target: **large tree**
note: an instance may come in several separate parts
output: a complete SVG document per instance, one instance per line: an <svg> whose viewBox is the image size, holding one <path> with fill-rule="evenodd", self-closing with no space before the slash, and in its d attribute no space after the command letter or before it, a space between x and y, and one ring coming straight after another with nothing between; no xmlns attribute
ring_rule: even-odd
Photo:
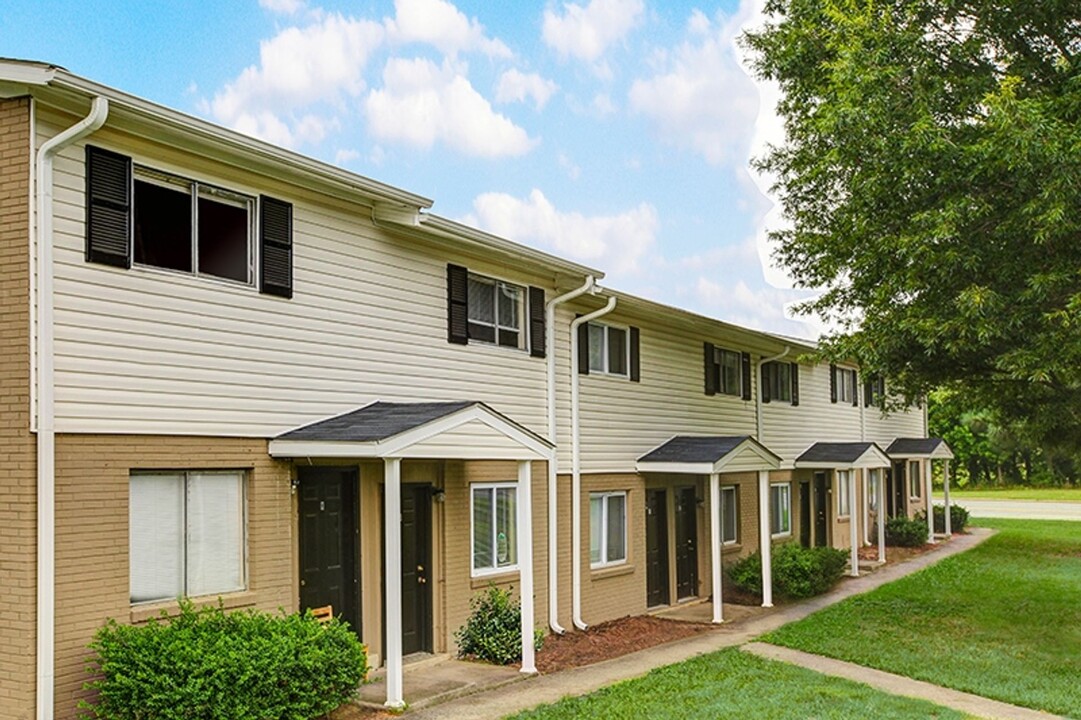
<svg viewBox="0 0 1081 720"><path fill-rule="evenodd" d="M801 286L823 290L805 309L840 322L842 330L824 342L827 354L858 357L868 369L885 374L896 404L910 401L937 386L949 386L979 405L1021 423L1033 439L1081 448L1081 1L1070 0L768 0L764 27L743 37L758 75L778 82L784 95L778 109L786 127L785 143L771 147L759 165L776 177L775 189L789 224L774 233L778 258Z"/></svg>

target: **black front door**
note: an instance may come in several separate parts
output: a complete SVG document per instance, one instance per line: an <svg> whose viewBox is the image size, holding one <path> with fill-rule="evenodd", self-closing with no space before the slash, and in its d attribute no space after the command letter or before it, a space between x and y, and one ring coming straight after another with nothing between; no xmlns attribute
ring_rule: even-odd
<svg viewBox="0 0 1081 720"><path fill-rule="evenodd" d="M676 488L675 527L676 589L678 599L696 596L698 583L697 572L697 564L696 491L694 487Z"/></svg>
<svg viewBox="0 0 1081 720"><path fill-rule="evenodd" d="M826 546L828 542L828 524L829 490L828 475L824 472L815 472L814 477L814 517L815 533L814 542L815 546Z"/></svg>
<svg viewBox="0 0 1081 720"><path fill-rule="evenodd" d="M647 489L646 496L646 558L647 606L652 607L669 604L669 576L666 489Z"/></svg>
<svg viewBox="0 0 1081 720"><path fill-rule="evenodd" d="M800 542L803 547L811 547L812 531L811 490L811 483L807 481L802 481L799 483L800 493Z"/></svg>
<svg viewBox="0 0 1081 720"><path fill-rule="evenodd" d="M299 528L300 604L302 609L331 606L334 616L348 622L355 632L360 632L359 605L357 507L356 499L357 473L353 468L302 467L298 469L299 490Z"/></svg>
<svg viewBox="0 0 1081 720"><path fill-rule="evenodd" d="M889 517L902 517L907 515L906 508L906 467L904 461L894 463L891 475L890 507L889 512Z"/></svg>
<svg viewBox="0 0 1081 720"><path fill-rule="evenodd" d="M402 614L403 654L432 651L431 573L431 485L404 484L402 488L401 503Z"/></svg>

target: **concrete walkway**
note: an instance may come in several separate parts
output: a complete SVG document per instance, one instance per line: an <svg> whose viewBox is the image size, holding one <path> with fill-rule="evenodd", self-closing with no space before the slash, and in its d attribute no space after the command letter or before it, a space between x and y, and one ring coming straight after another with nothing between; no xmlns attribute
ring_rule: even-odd
<svg viewBox="0 0 1081 720"><path fill-rule="evenodd" d="M846 580L830 593L802 602L779 607L770 612L727 623L713 632L647 649L592 665L541 676L528 677L517 683L507 684L492 690L409 712L407 717L417 720L494 720L543 704L554 703L565 697L588 694L614 683L642 676L655 668L683 661L702 654L744 644L763 634L851 596L867 592L879 586L918 571L945 558L965 551L984 541L992 534L990 530L975 528L970 535L960 535L925 554L895 565L888 565L871 574Z"/></svg>
<svg viewBox="0 0 1081 720"><path fill-rule="evenodd" d="M753 642L742 646L741 650L769 659L801 666L820 673L856 681L894 695L927 700L964 713L989 720L1066 720L1060 716L1029 709L942 687L933 684L843 661L765 643Z"/></svg>

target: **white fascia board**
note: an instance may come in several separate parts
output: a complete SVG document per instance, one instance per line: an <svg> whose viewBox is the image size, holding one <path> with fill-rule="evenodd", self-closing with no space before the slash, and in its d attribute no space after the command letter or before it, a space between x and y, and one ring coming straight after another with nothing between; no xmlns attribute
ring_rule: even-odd
<svg viewBox="0 0 1081 720"><path fill-rule="evenodd" d="M18 84L26 86L38 86L50 84L56 74L57 68L44 63L9 60L0 60L0 82Z"/></svg>
<svg viewBox="0 0 1081 720"><path fill-rule="evenodd" d="M797 461L792 465L796 469L831 470L843 470L850 469L854 466L849 463L823 462L813 461Z"/></svg>
<svg viewBox="0 0 1081 720"><path fill-rule="evenodd" d="M378 444L370 442L281 440L270 440L268 447L268 455L277 458L374 458L382 457Z"/></svg>
<svg viewBox="0 0 1081 720"><path fill-rule="evenodd" d="M642 473L661 473L684 474L708 475L713 473L714 463L690 463L668 462L646 462L636 462L636 471Z"/></svg>
<svg viewBox="0 0 1081 720"><path fill-rule="evenodd" d="M924 460L947 459L954 459L955 456L945 443L942 443L930 453L902 453L904 454L895 453L890 455L891 458L899 460Z"/></svg>

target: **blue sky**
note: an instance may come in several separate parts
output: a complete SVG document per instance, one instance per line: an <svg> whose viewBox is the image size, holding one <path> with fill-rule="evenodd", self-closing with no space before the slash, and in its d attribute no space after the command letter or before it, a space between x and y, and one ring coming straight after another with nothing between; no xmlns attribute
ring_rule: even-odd
<svg viewBox="0 0 1081 720"><path fill-rule="evenodd" d="M448 0L232 0L224 2L10 0L0 5L0 55L47 61L113 87L201 116L431 198L437 213L607 271L606 285L729 321L788 334L814 334L815 327L785 318L784 304L806 295L790 290L782 272L770 267L762 229L775 220L747 161L767 141L780 141L769 88L759 88L742 69L733 39L758 13L758 0L728 0L697 4L674 0L578 0L571 2Z"/></svg>

